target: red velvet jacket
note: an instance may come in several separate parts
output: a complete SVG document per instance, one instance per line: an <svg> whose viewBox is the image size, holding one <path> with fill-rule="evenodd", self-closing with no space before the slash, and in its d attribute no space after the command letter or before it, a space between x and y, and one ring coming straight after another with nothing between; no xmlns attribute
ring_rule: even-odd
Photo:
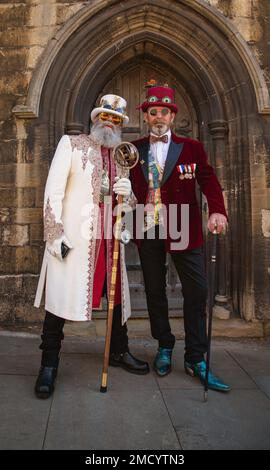
<svg viewBox="0 0 270 470"><path fill-rule="evenodd" d="M205 195L207 199L209 210L209 216L213 213L220 213L227 217L221 188L213 169L208 163L206 154L202 144L198 141L189 138L179 137L172 133L172 138L168 152L161 184L161 196L162 202L167 208L168 220L167 224L169 228L170 221L169 204L177 204L177 229L181 232L181 204L189 204L189 240L188 245L185 250L180 249L179 251L183 251L200 247L203 243L203 237L201 223L200 209L196 198L195 185L195 178L189 179L180 179L177 166L181 164L187 164L196 163L196 179L202 191ZM133 191L138 201L138 204L145 204L148 190L148 159L149 137L132 142L139 149L140 159L138 163L130 172L130 177ZM181 237L172 240L169 232L165 241L167 251L171 252L179 250L172 249L171 243L181 240ZM136 244L140 245L141 239L135 239Z"/></svg>

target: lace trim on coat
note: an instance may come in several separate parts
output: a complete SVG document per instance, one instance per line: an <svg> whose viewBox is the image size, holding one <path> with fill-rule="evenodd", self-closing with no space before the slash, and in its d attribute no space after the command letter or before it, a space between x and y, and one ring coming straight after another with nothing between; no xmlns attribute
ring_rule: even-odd
<svg viewBox="0 0 270 470"><path fill-rule="evenodd" d="M92 139L89 135L83 134L76 136L69 136L73 152L75 148L82 151L82 155L81 157L83 170L85 170L88 161L92 162L95 158L97 151L99 151L100 147L100 145Z"/></svg>
<svg viewBox="0 0 270 470"><path fill-rule="evenodd" d="M54 214L51 206L49 197L48 197L45 209L44 216L44 241L51 243L55 242L54 241L62 236L64 232L63 225L61 222L56 222L55 214Z"/></svg>
<svg viewBox="0 0 270 470"><path fill-rule="evenodd" d="M86 316L90 321L92 312L93 288L94 275L95 269L95 262L96 258L95 254L96 248L96 238L100 232L100 226L101 222L100 217L100 213L94 213L99 207L100 190L101 186L102 172L103 167L101 154L100 151L100 146L95 143L95 147L91 148L89 153L88 158L90 162L93 166L93 170L89 187L92 192L94 206L89 229L90 233L89 245L88 250L88 270L87 293L87 298L86 305L87 303ZM92 144L92 139L88 138L90 147Z"/></svg>
<svg viewBox="0 0 270 470"><path fill-rule="evenodd" d="M91 320L92 310L93 285L95 268L96 236L99 232L100 222L100 216L95 212L99 206L100 189L101 185L102 169L102 161L100 145L92 139L90 135L83 134L76 136L69 136L73 152L76 149L82 151L81 159L82 163L82 169L85 170L88 162L90 162L93 166L93 170L91 173L91 179L89 183L89 188L92 194L93 202L93 211L90 216L90 223L89 230L90 234L89 238L88 255L87 283L86 302L86 311L85 313L87 320Z"/></svg>

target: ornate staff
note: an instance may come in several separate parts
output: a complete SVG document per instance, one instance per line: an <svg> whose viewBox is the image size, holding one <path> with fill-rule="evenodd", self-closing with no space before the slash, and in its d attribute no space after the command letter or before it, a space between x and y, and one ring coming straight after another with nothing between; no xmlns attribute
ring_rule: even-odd
<svg viewBox="0 0 270 470"><path fill-rule="evenodd" d="M119 253L119 241L121 230L121 206L123 202L123 196L118 195L118 200L114 243L113 256L113 261L111 279L108 303L108 310L106 334L103 366L102 379L100 390L100 392L105 393L107 389L108 370L112 328L114 303L116 284ZM113 149L113 157L116 163L121 169L121 177L129 177L129 170L137 164L139 157L138 149L132 144L128 142L122 142Z"/></svg>
<svg viewBox="0 0 270 470"><path fill-rule="evenodd" d="M210 364L211 337L212 333L212 318L214 302L214 291L215 287L216 269L217 242L218 234L216 227L213 233L213 241L211 258L210 263L210 272L209 295L209 305L208 328L208 342L207 346L206 365L206 371L204 387L204 401L207 402L208 396L208 380Z"/></svg>

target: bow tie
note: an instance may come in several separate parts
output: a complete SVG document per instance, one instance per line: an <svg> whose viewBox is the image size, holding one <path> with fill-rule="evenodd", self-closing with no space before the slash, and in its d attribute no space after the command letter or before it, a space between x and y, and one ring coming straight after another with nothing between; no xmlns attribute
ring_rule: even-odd
<svg viewBox="0 0 270 470"><path fill-rule="evenodd" d="M150 144L152 144L158 142L168 143L168 135L164 135L159 137L160 136L150 135Z"/></svg>

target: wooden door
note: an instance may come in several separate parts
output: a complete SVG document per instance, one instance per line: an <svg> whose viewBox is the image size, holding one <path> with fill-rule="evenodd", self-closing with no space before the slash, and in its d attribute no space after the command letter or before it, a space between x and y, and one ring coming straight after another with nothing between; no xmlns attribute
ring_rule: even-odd
<svg viewBox="0 0 270 470"><path fill-rule="evenodd" d="M175 78L169 74L167 70L162 70L159 64L158 68L153 64L144 61L124 70L120 69L116 76L111 80L107 84L101 92L99 97L107 93L113 93L124 97L128 102L127 111L130 119L127 127L123 128L123 140L132 141L148 134L147 126L143 121L143 115L141 111L137 109L138 105L144 101L145 91L144 84L150 79L154 78L160 84L166 83L176 88L176 99L179 109L173 129L176 134L196 138L198 138L198 128L196 114L191 102L180 83L176 83ZM126 261L131 294L132 312L133 316L140 316L147 311L143 279L141 268L136 246L130 242L126 247ZM167 264L167 291L170 313L178 313L182 306L182 301L181 286L173 264L168 255Z"/></svg>

